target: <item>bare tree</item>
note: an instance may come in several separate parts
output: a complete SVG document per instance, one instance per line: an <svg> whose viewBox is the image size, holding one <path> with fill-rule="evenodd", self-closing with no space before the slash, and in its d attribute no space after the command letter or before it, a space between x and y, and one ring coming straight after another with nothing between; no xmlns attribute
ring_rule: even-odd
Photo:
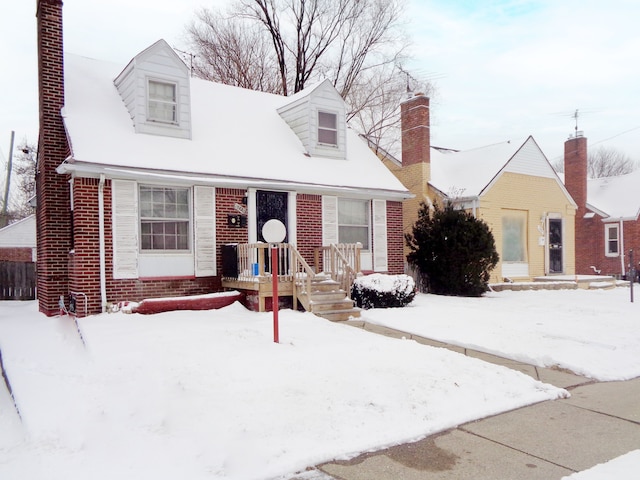
<svg viewBox="0 0 640 480"><path fill-rule="evenodd" d="M13 174L17 180L11 196L10 209L9 216L12 222L25 217L33 213L33 209L29 204L29 200L36 194L35 183L36 161L37 150L35 146L31 144L25 139L18 146L14 157Z"/></svg>
<svg viewBox="0 0 640 480"><path fill-rule="evenodd" d="M350 107L347 118L353 126L376 141L398 121L398 105L403 92L403 77L398 67L406 59L405 53L408 43L402 32L401 23L402 0L234 0L227 10L204 9L197 13L196 18L187 28L187 35L191 48L197 56L194 68L195 75L223 83L286 95L298 92L313 82L329 78Z"/></svg>
<svg viewBox="0 0 640 480"><path fill-rule="evenodd" d="M613 147L600 146L594 150L589 152L587 160L587 174L589 178L598 178L615 176L630 173L640 166L624 153ZM564 159L561 157L552 162L553 168L558 172L564 172Z"/></svg>
<svg viewBox="0 0 640 480"><path fill-rule="evenodd" d="M633 160L622 152L612 147L607 147L601 146L588 154L588 176L591 178L596 178L616 176L630 173L635 170L638 166Z"/></svg>

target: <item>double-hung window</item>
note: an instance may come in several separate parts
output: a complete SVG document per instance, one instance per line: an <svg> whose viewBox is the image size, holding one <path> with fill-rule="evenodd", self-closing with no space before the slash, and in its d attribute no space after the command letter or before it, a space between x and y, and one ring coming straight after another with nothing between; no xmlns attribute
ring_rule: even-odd
<svg viewBox="0 0 640 480"><path fill-rule="evenodd" d="M318 142L325 145L338 146L337 114L333 113L318 111Z"/></svg>
<svg viewBox="0 0 640 480"><path fill-rule="evenodd" d="M150 252L163 250L176 251L188 251L190 247L189 243L190 221L190 190L186 188L179 188L155 186L146 186L142 185L139 190L141 250Z"/></svg>
<svg viewBox="0 0 640 480"><path fill-rule="evenodd" d="M366 200L338 198L338 239L339 243L361 243L363 250L369 250L370 226L370 203Z"/></svg>
<svg viewBox="0 0 640 480"><path fill-rule="evenodd" d="M177 123L177 84L169 82L163 82L155 80L148 80L148 110L147 119L151 121L166 123Z"/></svg>
<svg viewBox="0 0 640 480"><path fill-rule="evenodd" d="M619 228L618 224L609 224L605 226L605 255L611 257L615 257L619 255Z"/></svg>

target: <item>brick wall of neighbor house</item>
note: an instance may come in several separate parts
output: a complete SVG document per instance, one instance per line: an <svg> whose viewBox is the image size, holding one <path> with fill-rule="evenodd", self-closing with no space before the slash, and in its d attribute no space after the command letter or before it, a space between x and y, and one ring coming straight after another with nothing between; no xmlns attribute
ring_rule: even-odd
<svg viewBox="0 0 640 480"><path fill-rule="evenodd" d="M28 247L8 247L6 248L0 248L0 261L23 262L33 262L32 248Z"/></svg>
<svg viewBox="0 0 640 480"><path fill-rule="evenodd" d="M622 229L624 237L621 248L624 258L619 256L611 257L607 257L605 253L605 224L600 216L596 215L595 217L588 219L583 219L582 223L582 227L588 240L582 247L580 262L581 270L577 273L591 274L595 273L591 266L599 270L601 275L613 275L617 276L622 275L623 270L622 266L624 262L624 270L627 275L630 264L629 250L633 250L635 268L639 269L640 253L640 221L624 221ZM619 222L611 222L619 225Z"/></svg>
<svg viewBox="0 0 640 480"><path fill-rule="evenodd" d="M389 274L395 275L404 273L404 267L405 257L403 249L404 243L404 236L402 232L402 225L403 221L402 212L402 202L395 201L387 201L387 228L388 236L387 240L388 262L388 270Z"/></svg>
<svg viewBox="0 0 640 480"><path fill-rule="evenodd" d="M59 299L61 295L66 297L68 289L68 255L70 248L70 237L69 188L66 177L56 173L55 168L62 163L69 154L69 150L60 112L64 102L62 24L62 0L39 0L37 4L37 23L38 47L40 132L37 173L36 178L37 212L37 247L38 265L37 274L39 310L47 315L59 314Z"/></svg>
<svg viewBox="0 0 640 480"><path fill-rule="evenodd" d="M322 199L321 195L302 194L298 194L296 203L297 231L298 244L297 249L310 266L314 267L315 262L314 257L314 248L322 246Z"/></svg>

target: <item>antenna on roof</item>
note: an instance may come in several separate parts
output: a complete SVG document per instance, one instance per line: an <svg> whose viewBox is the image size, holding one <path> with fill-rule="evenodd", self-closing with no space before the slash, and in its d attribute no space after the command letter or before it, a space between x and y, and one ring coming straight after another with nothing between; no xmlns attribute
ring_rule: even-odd
<svg viewBox="0 0 640 480"><path fill-rule="evenodd" d="M410 87L410 78L412 78L409 72L403 69L401 65L399 65L398 68L400 72L406 75L406 83L407 81L406 90L407 93L409 97L409 95L412 91Z"/></svg>
<svg viewBox="0 0 640 480"><path fill-rule="evenodd" d="M190 76L193 76L193 61L194 59L197 55L190 52L187 52L174 47L174 50L182 54L189 57L190 71Z"/></svg>

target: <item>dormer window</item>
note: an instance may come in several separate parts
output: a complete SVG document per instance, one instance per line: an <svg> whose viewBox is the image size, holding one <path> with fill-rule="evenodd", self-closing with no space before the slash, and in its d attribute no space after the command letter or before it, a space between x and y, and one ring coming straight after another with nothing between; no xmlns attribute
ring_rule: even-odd
<svg viewBox="0 0 640 480"><path fill-rule="evenodd" d="M148 80L148 110L147 119L150 121L177 124L177 97L176 93L177 87L176 83L165 82L154 80Z"/></svg>
<svg viewBox="0 0 640 480"><path fill-rule="evenodd" d="M335 113L331 113L319 111L318 114L318 142L322 144L334 146L338 146L337 138L338 134L337 125L337 116Z"/></svg>

